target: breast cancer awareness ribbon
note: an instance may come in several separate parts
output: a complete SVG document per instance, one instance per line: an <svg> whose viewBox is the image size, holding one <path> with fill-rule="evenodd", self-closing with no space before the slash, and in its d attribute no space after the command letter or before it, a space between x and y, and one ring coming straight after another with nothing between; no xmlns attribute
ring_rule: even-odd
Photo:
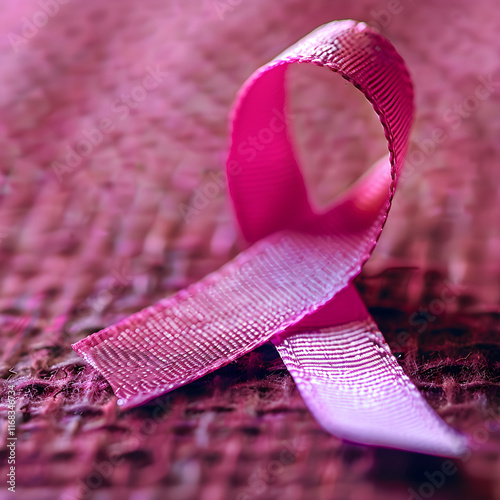
<svg viewBox="0 0 500 500"><path fill-rule="evenodd" d="M432 410L398 364L352 284L374 248L386 219L406 151L413 114L412 82L401 57L386 39L363 23L349 20L332 22L317 29L254 73L240 90L233 113L231 145L227 163L228 183L240 229L250 246L222 268L176 294L72 345L74 350L108 379L123 409L137 406L198 378L226 364L271 339L295 381L297 388L318 422L332 434L350 441L446 456L458 456L466 450L466 439L452 429ZM286 119L277 122L277 117L286 117L285 73L291 64L315 64L340 75L363 93L379 117L388 142L389 157L378 162L328 209L319 213L312 209L301 172L295 158ZM264 129L274 130L267 145L248 156L240 145ZM340 164L326 168L343 168Z"/></svg>

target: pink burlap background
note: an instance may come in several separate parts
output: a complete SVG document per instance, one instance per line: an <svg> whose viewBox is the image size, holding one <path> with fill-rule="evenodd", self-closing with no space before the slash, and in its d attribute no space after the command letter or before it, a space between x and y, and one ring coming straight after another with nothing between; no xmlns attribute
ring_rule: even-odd
<svg viewBox="0 0 500 500"><path fill-rule="evenodd" d="M16 371L18 421L17 476L19 499L75 498L240 498L407 498L409 486L417 489L441 463L405 455L346 446L322 432L311 418L273 350L268 347L152 406L118 415L108 384L72 352L68 345L181 288L220 266L238 251L238 237L225 192L222 170L228 146L228 113L240 85L254 70L319 25L334 19L355 18L379 27L405 59L415 82L417 114L407 168L385 231L359 285L407 372L448 422L466 430L483 429L485 450L465 463L432 498L480 498L500 493L495 479L500 457L495 427L484 424L497 413L499 265L500 64L498 59L500 18L493 1L396 1L282 0L54 1L5 0L0 20L0 343L2 378ZM318 170L324 163L352 162L355 173L363 171L363 161L377 155L382 142L365 109L352 95L329 91L330 76L300 74L295 81L298 140L311 169L310 179L320 201L326 185L350 180L336 178L335 169ZM414 313L440 299L439 313L416 322ZM442 287L452 287L452 300L442 301ZM82 154L68 163L67 154L74 149ZM369 278L388 267L381 277Z"/></svg>

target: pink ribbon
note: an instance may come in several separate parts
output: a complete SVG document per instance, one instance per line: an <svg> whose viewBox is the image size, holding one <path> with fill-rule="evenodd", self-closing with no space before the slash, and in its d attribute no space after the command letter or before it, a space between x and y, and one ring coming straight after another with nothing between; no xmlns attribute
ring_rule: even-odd
<svg viewBox="0 0 500 500"><path fill-rule="evenodd" d="M362 23L338 20L317 29L269 63L255 72L242 87L234 110L232 140L227 166L229 189L242 233L252 245L216 272L184 290L73 345L74 350L106 376L124 409L136 406L194 380L226 364L271 339L275 345L309 408L322 426L339 437L356 442L455 457L466 451L466 439L446 425L431 409L397 363L351 283L371 253L382 230L405 156L413 113L413 92L410 77L400 56L386 39ZM328 209L319 214L312 209L287 131L284 80L288 65L306 63L324 67L341 75L364 94L380 118L388 143L389 157L377 163ZM250 155L243 145L259 136L266 147L254 148Z"/></svg>

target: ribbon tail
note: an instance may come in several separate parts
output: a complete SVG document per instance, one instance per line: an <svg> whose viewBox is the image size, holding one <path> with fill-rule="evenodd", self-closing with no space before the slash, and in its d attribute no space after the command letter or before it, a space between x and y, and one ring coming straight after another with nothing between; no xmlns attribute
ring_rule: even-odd
<svg viewBox="0 0 500 500"><path fill-rule="evenodd" d="M453 457L463 455L467 448L466 438L449 427L431 408L399 365L373 320L361 301L352 284L326 306L344 323L322 328L310 326L277 340L275 345L281 357L294 379L300 394L320 425L326 430L340 438L357 443L380 446L436 455ZM342 307L348 302L349 308ZM312 316L307 322L312 323Z"/></svg>

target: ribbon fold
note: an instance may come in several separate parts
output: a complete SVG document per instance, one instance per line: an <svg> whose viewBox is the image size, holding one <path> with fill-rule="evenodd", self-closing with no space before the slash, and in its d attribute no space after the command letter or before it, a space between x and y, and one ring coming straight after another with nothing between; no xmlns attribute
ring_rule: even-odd
<svg viewBox="0 0 500 500"><path fill-rule="evenodd" d="M196 379L228 363L271 339L294 379L303 398L320 424L328 431L350 441L447 456L458 456L466 450L466 439L446 425L429 406L399 366L351 283L370 255L384 226L406 151L413 114L412 82L401 57L387 40L361 22L336 21L320 27L253 74L240 90L233 113L232 139L227 164L229 189L241 231L251 246L219 270L195 284L162 301L72 345L76 352L106 376L124 409L136 406ZM389 156L378 162L327 210L316 214L310 203L285 119L276 127L276 117L287 117L285 75L290 63L319 65L342 76L362 92L378 114L388 142ZM254 149L250 155L243 145L258 134L266 138L265 148Z"/></svg>

